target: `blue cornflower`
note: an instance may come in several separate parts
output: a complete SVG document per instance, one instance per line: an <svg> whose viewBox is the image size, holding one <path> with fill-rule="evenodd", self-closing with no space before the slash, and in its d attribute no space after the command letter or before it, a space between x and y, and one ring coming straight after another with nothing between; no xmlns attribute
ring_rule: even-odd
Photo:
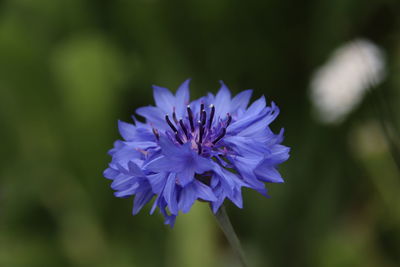
<svg viewBox="0 0 400 267"><path fill-rule="evenodd" d="M114 148L109 151L112 161L104 172L105 177L113 180L111 186L117 197L129 197L135 195L133 214L137 214L145 204L155 197L151 213L158 207L165 218L165 223L173 226L179 211L188 212L196 200L209 202L215 214L226 198L242 209L242 204L241 187L251 188L267 196L267 192L264 182L279 183L284 182L276 167L280 164L289 158L289 148L280 144L283 140L283 128L277 135L272 132L268 125L279 115L279 109L273 102L268 107L263 96L247 107L253 90L245 90L232 98L229 90L222 81L220 89L216 95L210 93L206 96L190 102L189 97L189 79L178 88L175 95L163 87L153 86L156 106L148 106L137 109L136 113L146 119L146 123L139 122L133 116L134 124L119 121L119 132L124 140L119 140L114 143Z"/></svg>

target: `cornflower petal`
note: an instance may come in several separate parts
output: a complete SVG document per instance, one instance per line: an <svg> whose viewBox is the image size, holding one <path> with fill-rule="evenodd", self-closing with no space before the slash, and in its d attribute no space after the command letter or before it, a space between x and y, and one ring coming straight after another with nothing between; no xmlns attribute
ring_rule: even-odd
<svg viewBox="0 0 400 267"><path fill-rule="evenodd" d="M165 113L167 113L171 111L172 110L175 103L175 98L173 94L166 88L153 85L153 94L156 105L159 108Z"/></svg>
<svg viewBox="0 0 400 267"><path fill-rule="evenodd" d="M246 109L250 100L253 91L249 89L250 90L246 90L238 94L233 98L231 102L230 111L228 111L232 113L238 109Z"/></svg>

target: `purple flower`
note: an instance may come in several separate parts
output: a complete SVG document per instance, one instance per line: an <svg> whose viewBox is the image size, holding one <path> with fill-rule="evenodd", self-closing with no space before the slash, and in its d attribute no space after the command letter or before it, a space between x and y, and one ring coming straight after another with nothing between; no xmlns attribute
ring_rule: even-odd
<svg viewBox="0 0 400 267"><path fill-rule="evenodd" d="M189 97L189 79L178 88L175 95L165 88L153 86L156 106L139 107L135 112L146 119L146 123L139 122L133 117L134 125L119 121L119 130L123 140L116 141L109 153L112 157L112 161L104 172L104 176L112 180L111 186L117 197L131 197L135 194L133 214L137 214L145 204L155 197L151 213L158 207L165 218L165 223L172 227L179 212L188 212L196 200L209 202L215 214L226 198L242 209L242 204L241 187L251 188L267 196L267 191L263 182L282 183L283 179L275 167L289 158L289 148L280 144L283 140L283 128L277 135L272 132L268 125L279 115L279 109L273 102L268 107L263 96L248 106L252 93L251 89L244 91L232 98L231 93L223 82L216 96L210 93L206 96L190 102Z"/></svg>

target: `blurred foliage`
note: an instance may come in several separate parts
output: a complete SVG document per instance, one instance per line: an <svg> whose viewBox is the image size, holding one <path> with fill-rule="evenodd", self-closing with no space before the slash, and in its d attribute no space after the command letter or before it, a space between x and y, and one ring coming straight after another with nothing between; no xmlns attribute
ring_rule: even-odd
<svg viewBox="0 0 400 267"><path fill-rule="evenodd" d="M313 119L308 94L310 75L338 45L356 37L368 38L382 47L387 55L388 71L386 81L379 89L393 111L394 124L399 123L400 85L400 10L398 0L374 0L296 1L266 0L234 1L84 0L2 0L0 4L0 127L1 146L0 181L0 267L82 266L112 267L143 266L237 266L237 262L205 203L198 203L189 214L180 216L173 230L163 225L161 216L148 216L149 207L134 218L130 213L132 201L114 198L108 181L101 176L109 160L106 152L118 136L116 124L118 118L128 121L135 108L152 103L151 84L157 84L174 89L187 77L192 77L192 96L197 97L206 92L218 89L218 80L222 79L235 91L255 87L255 97L264 94L279 105L282 113L273 126L276 131L282 126L286 129L286 144L292 147L291 159L281 167L287 183L269 186L271 198L267 199L244 189L244 210L228 207L252 266L400 266L400 178L376 116L371 107L375 99L372 93L342 125L330 126L322 125Z"/></svg>

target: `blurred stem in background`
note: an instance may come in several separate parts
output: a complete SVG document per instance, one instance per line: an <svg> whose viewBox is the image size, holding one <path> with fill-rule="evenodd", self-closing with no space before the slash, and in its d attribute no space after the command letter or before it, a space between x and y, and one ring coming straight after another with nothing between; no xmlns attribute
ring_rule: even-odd
<svg viewBox="0 0 400 267"><path fill-rule="evenodd" d="M379 120L382 131L387 142L389 147L389 151L396 165L399 176L400 174L400 133L391 104L387 100L382 87L381 87L376 75L373 75L375 69L371 65L364 52L358 45L359 52L364 63L369 70L370 75L364 78L367 84L369 84L369 90L368 90L373 97L374 101L372 101L373 109L378 120Z"/></svg>
<svg viewBox="0 0 400 267"><path fill-rule="evenodd" d="M394 113L392 112L391 105L386 99L378 86L374 86L371 93L375 96L376 101L373 102L374 111L380 123L381 128L389 147L389 151L396 165L399 176L400 174L400 141L399 143L400 134L394 118Z"/></svg>

